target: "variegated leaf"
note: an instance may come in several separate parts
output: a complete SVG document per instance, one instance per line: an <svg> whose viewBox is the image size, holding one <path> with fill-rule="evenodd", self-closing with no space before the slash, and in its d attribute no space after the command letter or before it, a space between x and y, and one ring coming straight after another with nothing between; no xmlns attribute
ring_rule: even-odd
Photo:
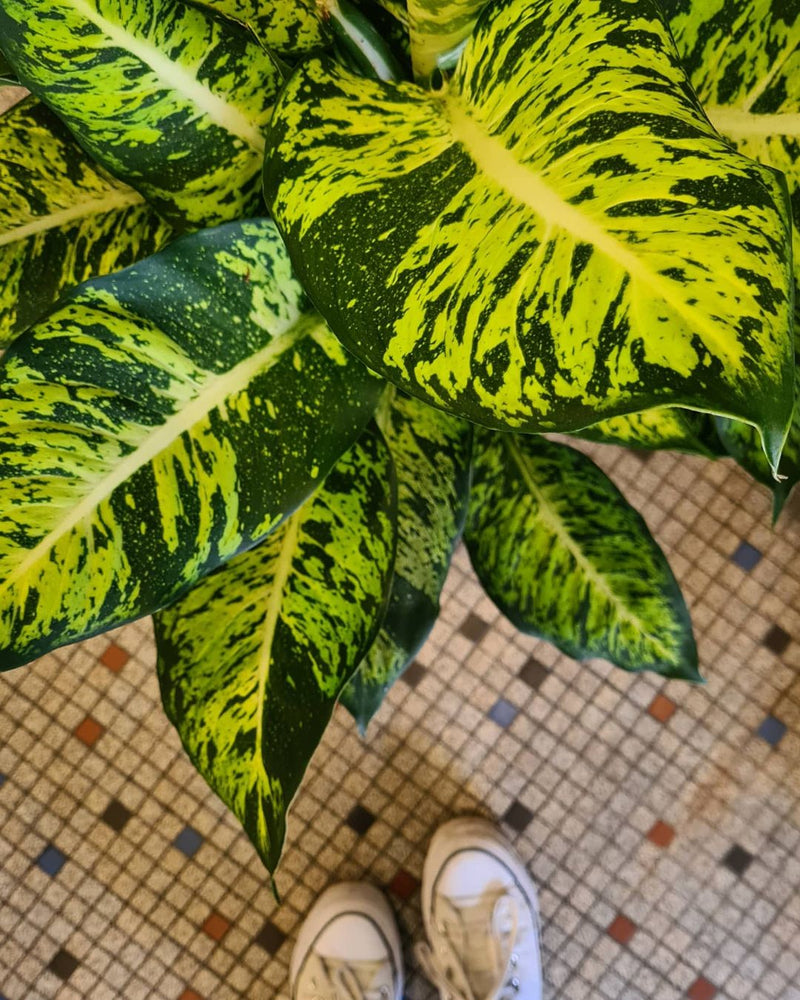
<svg viewBox="0 0 800 1000"><path fill-rule="evenodd" d="M697 679L697 653L687 609L669 565L640 517L598 467L580 452L537 436L512 435L480 430L475 438L472 487L465 537L473 567L490 597L519 629L550 641L574 658L602 657L629 670L651 669L666 676Z"/></svg>
<svg viewBox="0 0 800 1000"><path fill-rule="evenodd" d="M779 470L779 480L774 478L750 426L737 421L716 418L717 432L726 452L755 479L768 487L773 495L773 521L777 520L789 495L800 480L800 366L797 377L797 395L793 420L780 461Z"/></svg>
<svg viewBox="0 0 800 1000"><path fill-rule="evenodd" d="M59 120L35 98L29 97L0 118L0 189L4 194L0 207L0 346L4 346L19 332L41 316L65 290L91 277L122 268L162 247L171 236L171 228L152 211L139 193L98 170Z"/></svg>
<svg viewBox="0 0 800 1000"><path fill-rule="evenodd" d="M269 55L245 28L177 0L1 0L0 5L0 36L7 56L23 83L49 105L68 126L84 148L112 174L137 189L165 217L177 225L192 227L213 225L255 212L259 205L259 172L265 146L264 134L280 78Z"/></svg>
<svg viewBox="0 0 800 1000"><path fill-rule="evenodd" d="M296 70L277 103L264 189L304 285L337 335L371 367L419 397L485 425L533 431L577 429L605 417L670 404L723 413L759 426L772 464L776 463L791 416L790 249L786 194L776 174L736 154L713 132L688 86L672 41L653 0L498 0L485 10L447 87L431 95L410 84L384 84L359 78L325 59L309 59Z"/></svg>
<svg viewBox="0 0 800 1000"><path fill-rule="evenodd" d="M794 222L793 247L796 307L795 317L796 343L800 334L800 5L772 0L661 0L684 64L712 122L741 152L783 172L788 185ZM776 518L791 489L800 479L800 409L796 406L792 426L778 471L783 478L777 482L759 451L759 442L751 427L724 418L717 420L719 434L728 451L750 474L773 489Z"/></svg>
<svg viewBox="0 0 800 1000"><path fill-rule="evenodd" d="M444 54L454 49L469 36L482 9L486 6L487 0L407 0L412 60L415 78L422 83L429 81L437 66L438 59Z"/></svg>
<svg viewBox="0 0 800 1000"><path fill-rule="evenodd" d="M575 437L587 440L649 450L674 450L711 457L715 457L719 450L712 447L713 433L709 434L706 422L712 420L707 415L675 407L661 407L610 418L573 433ZM757 432L753 431L753 436L762 455L763 454Z"/></svg>
<svg viewBox="0 0 800 1000"><path fill-rule="evenodd" d="M361 432L378 400L382 385L344 351L311 308L292 272L282 243L271 220L251 220L180 238L160 253L114 275L89 281L68 295L54 312L15 340L0 364L0 670L17 666L52 649L159 609L206 573L268 533L318 486L327 472Z"/></svg>
<svg viewBox="0 0 800 1000"><path fill-rule="evenodd" d="M286 59L295 60L310 53L328 47L320 18L316 13L314 0L192 0L198 4L204 6L246 25L266 48Z"/></svg>
<svg viewBox="0 0 800 1000"><path fill-rule="evenodd" d="M423 644L438 617L440 596L455 545L463 528L469 489L469 469L472 434L472 425L395 391L387 404L379 409L378 420L393 457L398 489L398 542L390 600L380 633L342 695L342 701L354 717L362 733L381 704L383 697Z"/></svg>
<svg viewBox="0 0 800 1000"><path fill-rule="evenodd" d="M336 699L376 633L389 591L396 528L391 457L376 430L368 432L336 465L319 491L257 547L231 561L155 617L159 677L164 706L194 764L212 788L238 817L269 870L276 869L285 835L286 812L334 709Z"/></svg>

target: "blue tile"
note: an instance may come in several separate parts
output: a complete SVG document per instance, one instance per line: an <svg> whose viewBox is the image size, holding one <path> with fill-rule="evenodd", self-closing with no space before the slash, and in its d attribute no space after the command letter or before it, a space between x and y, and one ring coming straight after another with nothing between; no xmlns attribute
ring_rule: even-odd
<svg viewBox="0 0 800 1000"><path fill-rule="evenodd" d="M787 730L787 726L774 716L768 715L763 721L757 731L757 735L774 747L778 744L785 734Z"/></svg>
<svg viewBox="0 0 800 1000"><path fill-rule="evenodd" d="M41 870L52 877L57 875L67 860L65 856L59 849L52 845L48 845L35 862Z"/></svg>
<svg viewBox="0 0 800 1000"><path fill-rule="evenodd" d="M489 711L488 715L495 723L506 729L514 720L518 713L518 709L505 699L500 698Z"/></svg>
<svg viewBox="0 0 800 1000"><path fill-rule="evenodd" d="M748 572L754 568L761 560L762 554L758 549L746 542L741 542L736 550L731 557L732 561L743 570Z"/></svg>
<svg viewBox="0 0 800 1000"><path fill-rule="evenodd" d="M203 837L192 827L187 825L175 838L173 845L188 857L193 857L203 843Z"/></svg>

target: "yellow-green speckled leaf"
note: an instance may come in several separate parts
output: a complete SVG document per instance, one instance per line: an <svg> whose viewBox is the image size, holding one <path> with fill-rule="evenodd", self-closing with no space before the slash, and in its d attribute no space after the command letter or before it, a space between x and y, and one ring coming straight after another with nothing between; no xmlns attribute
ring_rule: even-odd
<svg viewBox="0 0 800 1000"><path fill-rule="evenodd" d="M785 189L777 174L733 152L710 127L688 84L654 0L499 0L484 11L447 86L440 92L361 79L328 60L312 58L296 69L276 105L271 148L265 164L265 192L302 282L338 337L371 367L414 395L484 425L528 431L575 430L607 417L666 404L723 413L758 425L772 463L777 462L792 410L790 239Z"/></svg>
<svg viewBox="0 0 800 1000"><path fill-rule="evenodd" d="M55 311L17 338L0 362L0 670L18 666L52 649L157 610L219 564L256 542L308 497L369 420L383 388L330 334L293 277L286 252L271 220L249 220L180 238L163 251L114 275L91 280L67 295Z"/></svg>
<svg viewBox="0 0 800 1000"><path fill-rule="evenodd" d="M415 76L420 82L428 81L436 68L439 57L452 50L469 36L482 9L486 6L487 0L407 0L412 62Z"/></svg>
<svg viewBox="0 0 800 1000"><path fill-rule="evenodd" d="M262 44L285 59L293 60L307 54L327 47L327 41L313 0L193 0L198 4L209 8L248 26Z"/></svg>
<svg viewBox="0 0 800 1000"><path fill-rule="evenodd" d="M22 82L57 113L84 148L116 177L136 188L166 219L185 227L209 226L259 212L259 173L265 146L264 136L280 79L271 58L245 28L178 0L1 0L0 33L5 54Z"/></svg>
<svg viewBox="0 0 800 1000"><path fill-rule="evenodd" d="M328 723L338 696L377 631L389 589L395 542L394 486L389 452L376 430L368 430L336 465L319 491L257 547L231 561L155 617L159 678L164 706L195 766L241 822L268 869L274 872L283 844L287 809Z"/></svg>
<svg viewBox="0 0 800 1000"><path fill-rule="evenodd" d="M783 172L788 186L794 222L793 247L796 307L795 326L800 332L800 4L785 0L662 0L683 62L712 122L742 153ZM717 418L718 433L727 450L750 474L773 490L776 517L794 485L800 480L800 405L796 405L792 427L777 471L783 478L776 482L759 448L758 439L750 426L723 418Z"/></svg>
<svg viewBox="0 0 800 1000"><path fill-rule="evenodd" d="M398 532L397 551L389 605L379 634L341 698L363 733L386 693L420 649L438 617L440 596L452 554L463 527L468 497L472 425L391 389L386 402L378 411L379 424L392 454L397 479Z"/></svg>
<svg viewBox="0 0 800 1000"><path fill-rule="evenodd" d="M711 447L709 439L713 440L713 431L709 435L706 423L711 424L711 418L703 414L675 407L660 407L610 418L572 433L574 437L587 440L649 450L674 450L713 457L718 452ZM763 453L755 430L753 435L759 449Z"/></svg>
<svg viewBox="0 0 800 1000"><path fill-rule="evenodd" d="M489 596L519 629L550 641L576 660L600 656L628 670L650 669L666 676L697 679L697 653L687 609L670 567L642 519L596 465L578 451L533 435L513 435L481 430L475 434L472 487L465 537L472 565Z"/></svg>
<svg viewBox="0 0 800 1000"><path fill-rule="evenodd" d="M30 96L0 117L0 281L0 346L5 346L14 335L40 317L65 290L91 277L122 268L162 247L170 238L172 229L155 214L139 193L97 169L56 116L36 99Z"/></svg>

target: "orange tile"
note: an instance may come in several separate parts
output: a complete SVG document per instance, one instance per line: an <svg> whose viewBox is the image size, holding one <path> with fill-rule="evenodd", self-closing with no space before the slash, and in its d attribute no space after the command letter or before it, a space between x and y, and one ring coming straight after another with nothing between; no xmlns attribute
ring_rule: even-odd
<svg viewBox="0 0 800 1000"><path fill-rule="evenodd" d="M622 914L618 914L607 930L610 937L622 945L626 945L633 937L637 929L635 924L628 918Z"/></svg>
<svg viewBox="0 0 800 1000"><path fill-rule="evenodd" d="M226 919L216 912L212 912L206 919L202 926L202 931L216 942L220 941L230 928L230 924Z"/></svg>
<svg viewBox="0 0 800 1000"><path fill-rule="evenodd" d="M717 992L716 988L707 980L701 976L688 988L687 997L691 1000L713 1000Z"/></svg>
<svg viewBox="0 0 800 1000"><path fill-rule="evenodd" d="M666 723L674 713L676 709L675 703L662 694L658 694L653 700L647 710L653 718L662 723Z"/></svg>
<svg viewBox="0 0 800 1000"><path fill-rule="evenodd" d="M74 731L74 735L87 746L92 747L105 730L103 726L98 723L93 717L87 716L77 727Z"/></svg>
<svg viewBox="0 0 800 1000"><path fill-rule="evenodd" d="M106 667L114 672L119 672L129 660L129 655L125 650L113 643L111 643L102 655L99 661Z"/></svg>
<svg viewBox="0 0 800 1000"><path fill-rule="evenodd" d="M404 900L408 899L419 886L418 880L404 869L400 869L389 885L389 890L395 895Z"/></svg>
<svg viewBox="0 0 800 1000"><path fill-rule="evenodd" d="M675 836L675 831L672 826L660 820L658 820L647 834L647 839L657 846L666 848L671 844Z"/></svg>
<svg viewBox="0 0 800 1000"><path fill-rule="evenodd" d="M195 991L191 989L187 988L181 994L178 1000L203 1000L200 994Z"/></svg>

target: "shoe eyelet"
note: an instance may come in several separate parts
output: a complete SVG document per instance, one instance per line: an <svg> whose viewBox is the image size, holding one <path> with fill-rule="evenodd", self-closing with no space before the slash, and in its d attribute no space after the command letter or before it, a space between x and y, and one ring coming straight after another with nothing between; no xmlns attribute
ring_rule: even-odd
<svg viewBox="0 0 800 1000"><path fill-rule="evenodd" d="M520 985L520 979L514 976L511 980L511 985L515 992L519 991Z"/></svg>
<svg viewBox="0 0 800 1000"><path fill-rule="evenodd" d="M519 958L517 953L512 953L510 957L510 964L512 967L516 967L518 963Z"/></svg>

